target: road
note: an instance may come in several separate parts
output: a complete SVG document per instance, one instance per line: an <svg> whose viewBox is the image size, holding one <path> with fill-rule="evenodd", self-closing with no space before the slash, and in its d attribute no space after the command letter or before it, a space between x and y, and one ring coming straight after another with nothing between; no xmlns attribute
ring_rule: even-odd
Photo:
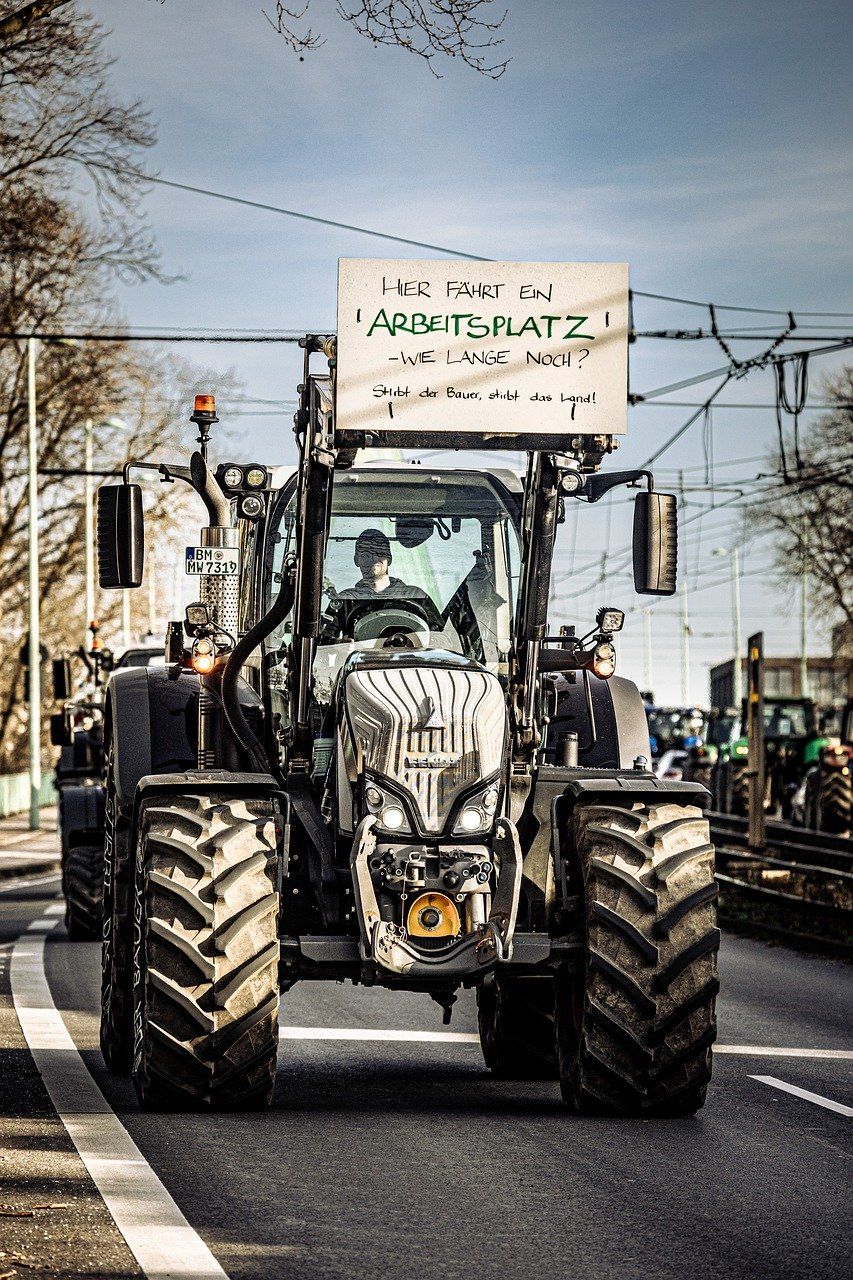
<svg viewBox="0 0 853 1280"><path fill-rule="evenodd" d="M482 1067L472 999L459 1000L447 1040L427 1038L442 1031L440 1010L427 997L333 985L301 985L284 997L277 1094L268 1115L141 1115L129 1082L106 1075L97 1049L98 947L66 941L52 882L16 884L0 885L0 1127L5 1211L0 1209L0 1276L116 1277L145 1275L124 1242L47 1097L10 1006L8 958L14 944L36 964L44 936L44 968L50 993L98 1089L139 1151L136 1167L170 1195L189 1224L185 1236L216 1260L212 1271L188 1265L146 1274L304 1279L436 1275L449 1280L594 1277L653 1280L716 1276L850 1276L850 1139L853 1126L853 970L842 963L726 935L721 953L720 1041L707 1106L695 1119L664 1122L578 1119L564 1112L554 1084L493 1081ZM107 1155L97 1168L108 1196L118 1186L120 1209L157 1238L159 1201L136 1205L121 1180L122 1161ZM847 1056L816 1056L823 1049Z"/></svg>

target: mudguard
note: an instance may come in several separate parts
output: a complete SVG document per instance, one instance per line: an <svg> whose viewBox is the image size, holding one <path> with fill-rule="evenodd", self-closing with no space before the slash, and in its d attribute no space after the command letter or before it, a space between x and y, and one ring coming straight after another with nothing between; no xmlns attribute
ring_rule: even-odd
<svg viewBox="0 0 853 1280"><path fill-rule="evenodd" d="M632 681L616 676L604 681L589 673L587 683L581 671L557 678L557 706L549 727L543 758L546 763L554 763L558 756L560 740L570 731L578 735L578 765L596 769L631 769L637 756L643 756L647 762L652 761L647 719L642 699L636 686Z"/></svg>
<svg viewBox="0 0 853 1280"><path fill-rule="evenodd" d="M97 783L64 786L60 810L62 826L61 839L63 851L75 847L101 845L104 839L104 810L105 788Z"/></svg>
<svg viewBox="0 0 853 1280"><path fill-rule="evenodd" d="M113 747L116 790L119 807L127 813L132 807L140 779L154 775L178 774L196 769L199 679L194 672L175 666L118 669L111 677L107 691L106 734ZM246 717L259 737L263 734L263 704L259 697L245 681L239 680L238 695ZM222 745L229 758L224 762L229 770L245 768L246 762L228 734Z"/></svg>

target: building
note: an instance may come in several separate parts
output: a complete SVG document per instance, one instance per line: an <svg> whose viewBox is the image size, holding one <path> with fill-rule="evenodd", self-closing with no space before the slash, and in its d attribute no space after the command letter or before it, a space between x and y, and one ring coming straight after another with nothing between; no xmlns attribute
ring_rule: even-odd
<svg viewBox="0 0 853 1280"><path fill-rule="evenodd" d="M853 698L853 658L839 653L834 657L807 657L807 688L805 692L820 707L843 706L847 699ZM764 657L764 692L766 696L797 697L803 696L801 690L799 657ZM730 659L710 669L711 707L725 708L733 705L734 660ZM747 661L745 656L742 660L742 688L745 694L747 686Z"/></svg>

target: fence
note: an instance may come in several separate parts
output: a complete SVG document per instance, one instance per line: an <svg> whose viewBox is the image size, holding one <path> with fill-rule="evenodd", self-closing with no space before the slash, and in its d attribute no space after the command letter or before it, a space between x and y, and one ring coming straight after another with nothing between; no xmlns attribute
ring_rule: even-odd
<svg viewBox="0 0 853 1280"><path fill-rule="evenodd" d="M0 775L0 818L28 811L30 806L30 780L28 772L10 775ZM39 799L40 807L54 803L55 795L53 784L54 778L53 771L43 773Z"/></svg>

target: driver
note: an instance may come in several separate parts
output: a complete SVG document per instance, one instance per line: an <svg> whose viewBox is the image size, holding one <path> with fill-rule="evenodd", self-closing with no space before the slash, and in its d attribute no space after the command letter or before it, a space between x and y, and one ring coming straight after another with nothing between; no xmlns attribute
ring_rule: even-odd
<svg viewBox="0 0 853 1280"><path fill-rule="evenodd" d="M436 613L434 603L428 593L418 586L409 585L388 573L392 558L390 543L386 534L375 528L367 528L358 535L355 545L354 562L361 574L359 581L335 594L329 601L322 618L322 634L327 642L339 636L351 634L353 615L359 608L350 601L374 601L379 605L385 601L408 600L420 603L432 614Z"/></svg>
<svg viewBox="0 0 853 1280"><path fill-rule="evenodd" d="M389 574L389 567L392 561L390 542L386 534L376 528L367 528L358 535L355 545L354 562L362 577L353 587L345 588L337 594L339 599L370 599L379 594L391 598L418 600L432 600L422 588L409 585Z"/></svg>

